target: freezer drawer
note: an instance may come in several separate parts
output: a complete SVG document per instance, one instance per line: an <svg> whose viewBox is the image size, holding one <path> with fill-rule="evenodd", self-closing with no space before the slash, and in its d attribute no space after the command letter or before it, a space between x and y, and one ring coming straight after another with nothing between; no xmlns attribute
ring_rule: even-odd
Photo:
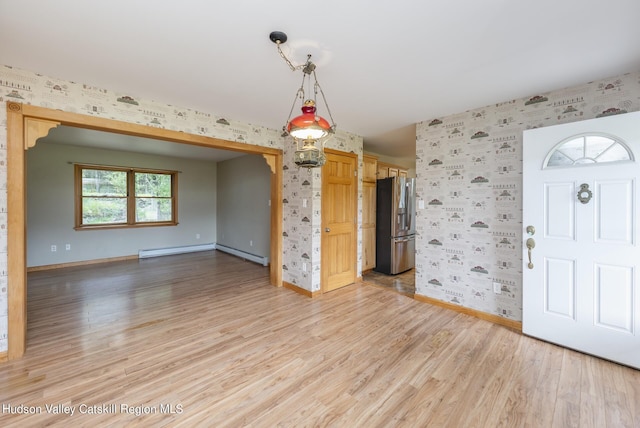
<svg viewBox="0 0 640 428"><path fill-rule="evenodd" d="M391 274L397 274L414 268L415 264L415 235L395 238L392 239L391 264Z"/></svg>

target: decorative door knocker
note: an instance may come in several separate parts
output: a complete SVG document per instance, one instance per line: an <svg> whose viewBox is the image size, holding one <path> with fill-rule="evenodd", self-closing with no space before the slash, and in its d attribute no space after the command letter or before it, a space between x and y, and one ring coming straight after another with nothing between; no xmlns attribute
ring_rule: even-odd
<svg viewBox="0 0 640 428"><path fill-rule="evenodd" d="M592 192L593 191L589 190L589 185L585 183L584 183L580 185L580 189L577 194L578 199L582 204L586 204L591 200L592 196Z"/></svg>

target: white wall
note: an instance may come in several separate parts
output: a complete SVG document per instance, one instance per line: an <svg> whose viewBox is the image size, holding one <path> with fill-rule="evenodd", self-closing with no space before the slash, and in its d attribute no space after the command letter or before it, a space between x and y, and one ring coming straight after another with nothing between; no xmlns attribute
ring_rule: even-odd
<svg viewBox="0 0 640 428"><path fill-rule="evenodd" d="M247 155L217 163L217 212L216 219L217 243L252 254L264 257L270 257L270 205L271 171L263 157L255 155Z"/></svg>
<svg viewBox="0 0 640 428"><path fill-rule="evenodd" d="M27 266L30 267L97 259L135 255L141 250L208 243L216 243L216 163L204 161L45 143L39 143L27 152ZM181 171L178 175L178 226L169 226L75 231L74 226L74 167L70 162L174 170ZM57 245L57 252L51 252L51 245ZM65 250L66 244L70 244L71 250Z"/></svg>

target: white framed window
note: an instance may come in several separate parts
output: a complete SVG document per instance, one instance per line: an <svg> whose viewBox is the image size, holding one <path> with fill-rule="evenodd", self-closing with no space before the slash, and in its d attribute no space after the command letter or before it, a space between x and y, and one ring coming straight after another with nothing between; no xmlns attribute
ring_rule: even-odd
<svg viewBox="0 0 640 428"><path fill-rule="evenodd" d="M603 163L617 162L634 161L634 157L632 152L624 142L614 136L603 134L594 133L576 135L563 140L550 151L546 158L543 166L544 168L565 167Z"/></svg>
<svg viewBox="0 0 640 428"><path fill-rule="evenodd" d="M75 164L75 230L87 229L153 226L168 226L177 225L177 171L171 171Z"/></svg>

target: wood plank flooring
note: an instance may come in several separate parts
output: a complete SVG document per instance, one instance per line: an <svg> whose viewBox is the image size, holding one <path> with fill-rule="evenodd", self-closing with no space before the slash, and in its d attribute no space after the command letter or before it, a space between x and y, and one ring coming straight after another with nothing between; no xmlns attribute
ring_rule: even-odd
<svg viewBox="0 0 640 428"><path fill-rule="evenodd" d="M386 288L409 297L413 297L415 293L415 269L410 270L396 275L389 275L371 270L363 275L363 281L373 285Z"/></svg>
<svg viewBox="0 0 640 428"><path fill-rule="evenodd" d="M527 337L506 328L364 284L354 285L311 299L291 291L268 285L269 269L216 251L29 273L28 347L24 359L0 364L0 426L30 426L317 427L640 427L640 371L571 351ZM74 410L74 415L56 414L45 405L65 405ZM27 406L40 414L15 414L20 405Z"/></svg>

